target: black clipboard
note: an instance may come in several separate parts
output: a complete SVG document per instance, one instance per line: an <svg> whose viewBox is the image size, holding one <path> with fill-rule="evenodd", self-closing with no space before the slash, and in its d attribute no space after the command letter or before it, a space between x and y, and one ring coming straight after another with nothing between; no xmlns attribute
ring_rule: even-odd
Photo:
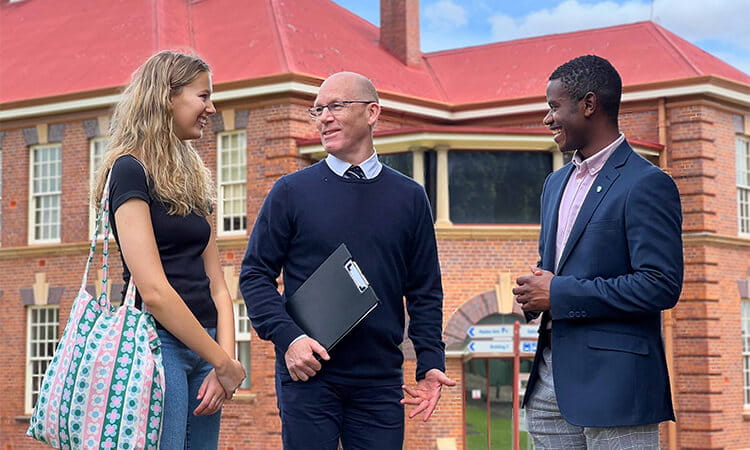
<svg viewBox="0 0 750 450"><path fill-rule="evenodd" d="M329 351L379 304L379 300L369 283L353 259L345 244L342 243L313 273L287 300L286 307L288 313L306 334L317 341Z"/></svg>

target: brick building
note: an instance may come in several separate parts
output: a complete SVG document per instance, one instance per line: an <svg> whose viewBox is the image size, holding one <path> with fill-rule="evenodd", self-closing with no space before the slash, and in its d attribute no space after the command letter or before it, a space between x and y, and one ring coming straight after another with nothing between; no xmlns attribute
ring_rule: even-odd
<svg viewBox="0 0 750 450"><path fill-rule="evenodd" d="M439 409L429 423L407 421L407 449L459 448L504 448L502 406L508 406L507 360L492 352L471 352L467 332L472 325L513 323L511 281L537 259L539 193L545 176L565 161L540 121L547 110L544 95L547 75L558 65L580 54L595 53L611 60L625 81L620 127L639 152L672 174L680 190L684 209L685 283L679 306L664 314L664 334L671 368L678 422L662 426L662 443L669 448L750 448L750 99L750 77L652 22L645 22L425 54L419 51L418 0L382 0L380 29L327 0L127 0L60 2L45 0L0 0L0 339L0 449L42 448L24 435L38 385L79 286L92 225L87 199L90 176L103 152L110 109L134 69L151 54L162 48L192 48L212 65L217 113L197 147L216 177L219 197L215 215L222 266L234 293L246 241L265 194L278 177L310 164L324 154L306 112L322 79L342 69L363 73L373 80L381 95L383 111L374 142L385 162L424 184L432 203L445 287L444 334L448 349L447 371L459 386L444 390ZM224 409L221 448L260 449L281 447L273 380L273 349L252 332L237 292L238 350L250 376L234 401ZM405 378L413 377L414 357L406 341ZM481 434L490 417L491 436Z"/></svg>

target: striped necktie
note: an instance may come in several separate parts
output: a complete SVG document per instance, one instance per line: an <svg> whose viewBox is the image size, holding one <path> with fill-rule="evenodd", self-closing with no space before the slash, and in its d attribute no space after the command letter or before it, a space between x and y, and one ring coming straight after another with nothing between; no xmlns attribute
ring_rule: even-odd
<svg viewBox="0 0 750 450"><path fill-rule="evenodd" d="M367 179L362 169L358 166L352 165L343 173L343 178L352 179Z"/></svg>

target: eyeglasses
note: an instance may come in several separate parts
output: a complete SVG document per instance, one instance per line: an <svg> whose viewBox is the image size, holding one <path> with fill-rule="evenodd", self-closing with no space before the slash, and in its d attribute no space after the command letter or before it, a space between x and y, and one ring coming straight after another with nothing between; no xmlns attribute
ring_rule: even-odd
<svg viewBox="0 0 750 450"><path fill-rule="evenodd" d="M331 114L335 114L342 111L348 107L348 105L358 103L362 104L366 104L375 103L374 101L336 101L326 105L322 105L308 108L308 113L314 120L320 117L325 109L328 108Z"/></svg>

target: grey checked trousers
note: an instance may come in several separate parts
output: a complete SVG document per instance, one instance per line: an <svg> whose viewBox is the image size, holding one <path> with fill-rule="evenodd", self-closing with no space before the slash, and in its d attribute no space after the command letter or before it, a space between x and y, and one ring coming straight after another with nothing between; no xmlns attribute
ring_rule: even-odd
<svg viewBox="0 0 750 450"><path fill-rule="evenodd" d="M539 378L535 386L534 392L526 393L530 396L526 406L526 419L528 432L532 437L536 449L557 450L581 449L604 450L659 450L659 437L658 424L634 426L597 428L589 427L580 427L572 425L563 419L556 400L552 372L551 349L548 347L543 350L543 360L539 367Z"/></svg>

